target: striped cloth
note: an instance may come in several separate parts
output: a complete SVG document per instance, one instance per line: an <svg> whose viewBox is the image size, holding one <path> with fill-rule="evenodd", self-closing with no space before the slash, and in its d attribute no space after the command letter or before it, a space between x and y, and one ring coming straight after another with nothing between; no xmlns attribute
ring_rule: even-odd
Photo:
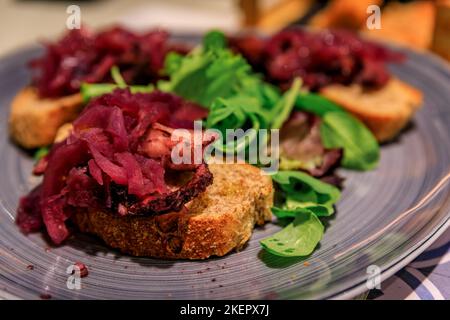
<svg viewBox="0 0 450 320"><path fill-rule="evenodd" d="M450 299L450 229L448 229L431 247L405 268L381 284L381 290L372 290L369 294L369 299L381 299L379 300L394 299L437 300Z"/></svg>

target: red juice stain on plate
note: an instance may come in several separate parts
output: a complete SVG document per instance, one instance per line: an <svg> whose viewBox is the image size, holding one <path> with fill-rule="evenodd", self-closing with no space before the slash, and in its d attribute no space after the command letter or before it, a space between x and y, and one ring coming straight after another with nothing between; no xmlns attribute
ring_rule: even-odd
<svg viewBox="0 0 450 320"><path fill-rule="evenodd" d="M52 296L50 294L46 293L41 293L39 297L44 300L48 300L52 298Z"/></svg>
<svg viewBox="0 0 450 320"><path fill-rule="evenodd" d="M85 277L89 274L88 269L86 265L80 262L76 262L74 265L79 268L80 272L80 276L81 278Z"/></svg>

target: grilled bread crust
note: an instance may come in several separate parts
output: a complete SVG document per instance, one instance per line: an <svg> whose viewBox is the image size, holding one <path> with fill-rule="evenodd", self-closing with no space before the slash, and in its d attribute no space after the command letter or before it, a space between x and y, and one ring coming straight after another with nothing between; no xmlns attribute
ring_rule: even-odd
<svg viewBox="0 0 450 320"><path fill-rule="evenodd" d="M260 169L247 164L210 164L210 169L213 174L214 181L205 192L187 204L185 210L156 216L120 216L116 213L93 211L78 211L71 220L77 225L81 232L91 233L101 238L106 244L123 252L135 256L145 256L172 259L203 259L213 256L223 256L234 249L238 250L242 248L249 239L255 224L262 225L267 221L271 220L271 208L273 204L273 188L271 178L262 174Z"/></svg>

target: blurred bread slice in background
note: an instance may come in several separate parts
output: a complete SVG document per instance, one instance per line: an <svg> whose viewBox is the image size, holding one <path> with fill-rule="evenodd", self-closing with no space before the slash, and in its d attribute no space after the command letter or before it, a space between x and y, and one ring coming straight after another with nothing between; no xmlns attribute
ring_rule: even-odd
<svg viewBox="0 0 450 320"><path fill-rule="evenodd" d="M390 41L418 49L427 49L432 47L436 16L437 11L439 15L439 20L438 35L434 36L437 43L437 52L448 51L448 40L444 36L449 34L448 24L450 23L449 13L444 11L448 8L449 0L436 1L426 0L413 1L406 3L395 1L371 0L360 0L356 1L348 0L330 0L329 4L322 10L310 19L309 25L320 28L344 28L362 32L373 38ZM369 5L378 5L381 9L381 29L377 29L369 30L366 25L366 21L371 14L366 12Z"/></svg>
<svg viewBox="0 0 450 320"><path fill-rule="evenodd" d="M339 85L330 85L321 89L320 93L332 101L340 105L361 120L372 131L379 142L385 142L393 139L408 123L416 111L422 105L422 92L396 78L391 78L387 84L380 89L372 90L365 89L361 85L355 84L349 86Z"/></svg>
<svg viewBox="0 0 450 320"><path fill-rule="evenodd" d="M393 2L388 4L383 8L381 16L381 29L368 30L365 26L360 30L371 37L390 41L420 49L425 49L430 47L432 42L434 29L435 17L435 4L430 1L416 1L409 3L401 3Z"/></svg>
<svg viewBox="0 0 450 320"><path fill-rule="evenodd" d="M331 0L328 5L310 20L310 25L314 27L323 28L345 28L357 30L364 26L368 15L366 11L368 6L373 5L382 5L383 0Z"/></svg>
<svg viewBox="0 0 450 320"><path fill-rule="evenodd" d="M239 0L238 4L242 13L244 26L258 29L264 32L275 32L281 30L286 26L297 21L301 18L308 12L315 1L313 0Z"/></svg>
<svg viewBox="0 0 450 320"><path fill-rule="evenodd" d="M432 46L432 50L446 59L450 61L450 0L441 0L436 2L436 20L434 32L434 36Z"/></svg>
<svg viewBox="0 0 450 320"><path fill-rule="evenodd" d="M31 87L26 87L17 94L12 103L9 118L9 132L12 139L21 146L28 149L38 148L52 144L56 136L58 130L62 125L75 119L81 110L82 106L82 98L80 93L55 99L42 99L39 97L36 89Z"/></svg>

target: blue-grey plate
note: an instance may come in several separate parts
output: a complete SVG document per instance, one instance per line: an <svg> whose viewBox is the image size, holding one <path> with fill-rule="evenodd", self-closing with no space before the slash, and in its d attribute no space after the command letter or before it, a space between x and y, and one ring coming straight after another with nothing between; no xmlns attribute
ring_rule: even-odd
<svg viewBox="0 0 450 320"><path fill-rule="evenodd" d="M261 250L258 241L280 229L272 223L256 229L249 243L243 251L204 261L170 261L126 256L105 246L95 238L77 234L62 247L51 247L40 234L22 235L13 222L19 197L27 192L37 181L31 177L32 158L8 141L7 116L11 100L18 91L30 81L25 63L39 52L34 48L15 53L0 60L0 294L3 298L114 299L186 299L209 298L215 299L292 298L349 298L367 290L367 279L372 272L380 271L382 281L407 264L436 239L450 223L450 189L447 183L450 166L450 72L447 65L432 56L406 51L408 59L405 64L391 67L394 74L423 91L425 104L415 117L413 124L396 141L382 147L381 163L378 169L370 172L339 171L346 178L343 196L337 207L337 214L326 222L327 231L319 247L308 259L289 259L272 256ZM71 280L66 268L78 261L87 265L90 274L81 280L81 289L66 284Z"/></svg>

